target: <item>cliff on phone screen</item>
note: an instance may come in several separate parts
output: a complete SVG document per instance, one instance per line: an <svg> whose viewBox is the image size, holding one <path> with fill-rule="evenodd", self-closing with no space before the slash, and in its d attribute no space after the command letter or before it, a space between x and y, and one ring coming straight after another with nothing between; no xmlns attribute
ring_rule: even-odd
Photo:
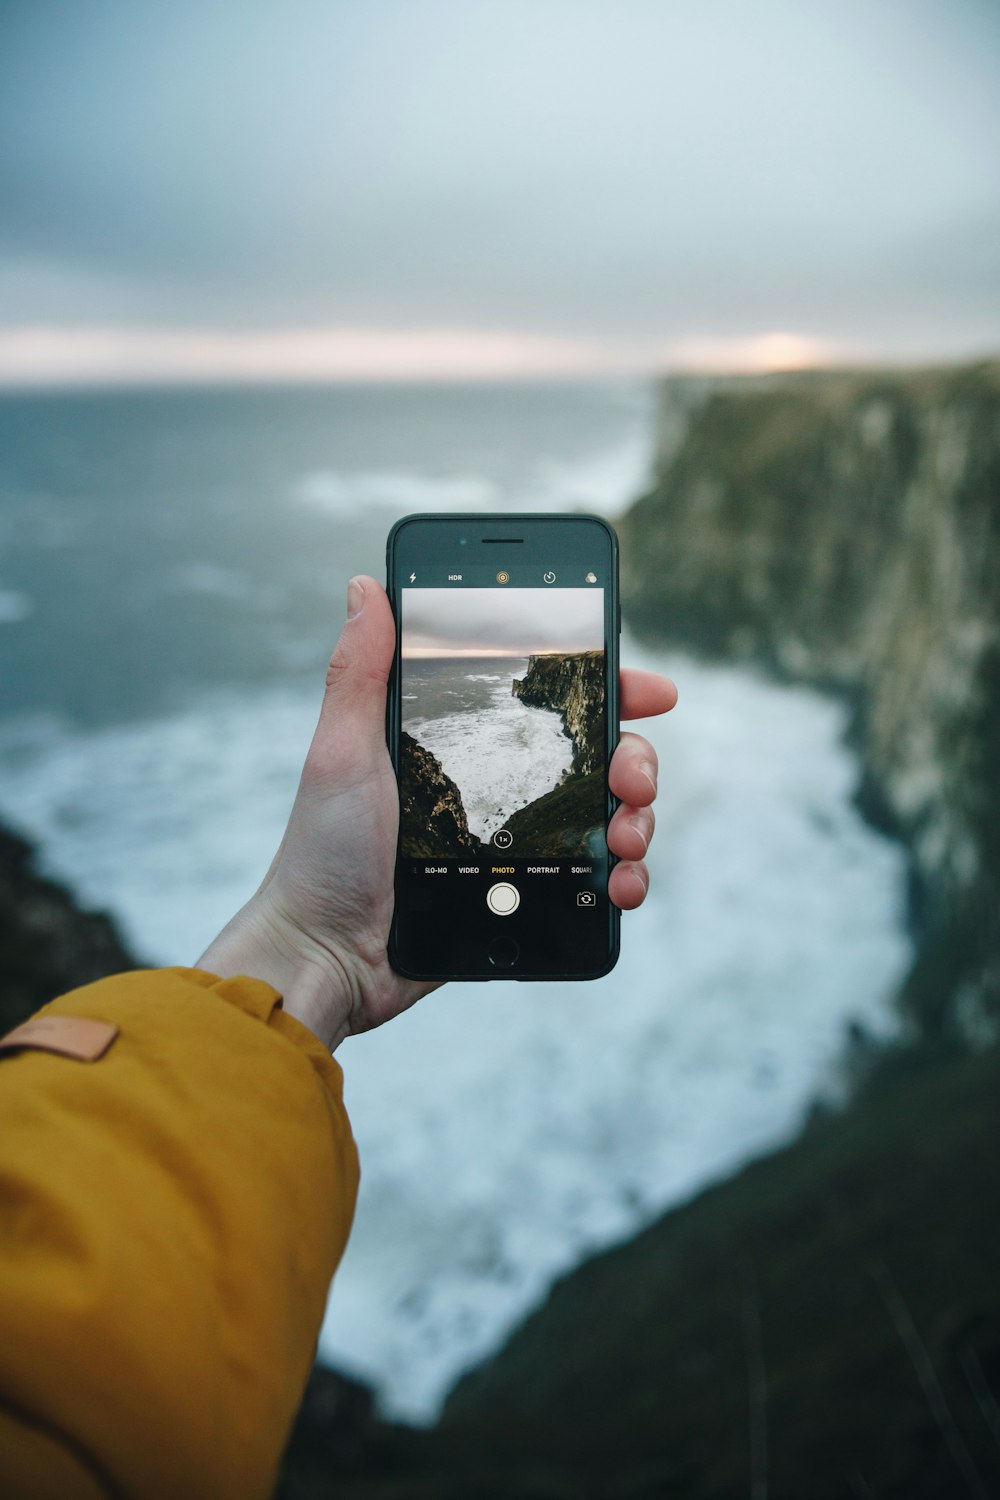
<svg viewBox="0 0 1000 1500"><path fill-rule="evenodd" d="M606 711L602 589L530 589L403 590L402 729L400 764L401 843L404 857L468 857L487 853L494 832L505 827L511 835L510 855L553 858L602 854L606 801L604 759Z"/></svg>

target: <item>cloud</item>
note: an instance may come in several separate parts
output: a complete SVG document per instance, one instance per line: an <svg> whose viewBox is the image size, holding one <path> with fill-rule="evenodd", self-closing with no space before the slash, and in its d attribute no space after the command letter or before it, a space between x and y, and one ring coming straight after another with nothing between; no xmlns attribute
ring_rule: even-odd
<svg viewBox="0 0 1000 1500"><path fill-rule="evenodd" d="M604 597L602 589L553 588L515 588L403 589L403 654L407 658L458 654L468 656L506 655L520 657L552 651L574 652L604 648Z"/></svg>
<svg viewBox="0 0 1000 1500"><path fill-rule="evenodd" d="M650 364L650 353L721 339L745 340L738 362L757 359L749 344L780 329L824 344L871 339L888 352L922 336L938 350L1000 335L996 269L970 226L985 223L1000 193L1000 98L993 76L1000 47L997 8L918 0L907 6L762 0L752 7L568 0L473 6L462 0L354 3L302 0L282 9L215 0L58 6L51 0L8 0L0 49L0 160L5 182L0 225L0 324L17 330L27 362L52 360L55 328L76 325L80 342L66 347L67 367L147 367L155 343L158 378L197 364L209 379L242 378L242 370L347 369L330 338L366 337L348 363L406 373L421 340L434 370L579 370ZM475 351L444 345L474 335ZM128 324L144 348L124 346Z"/></svg>

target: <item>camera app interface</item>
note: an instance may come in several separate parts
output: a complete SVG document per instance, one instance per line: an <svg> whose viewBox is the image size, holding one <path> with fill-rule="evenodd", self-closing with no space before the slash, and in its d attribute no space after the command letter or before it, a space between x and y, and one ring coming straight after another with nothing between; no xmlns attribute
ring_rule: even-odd
<svg viewBox="0 0 1000 1500"><path fill-rule="evenodd" d="M405 587L402 592L400 797L402 854L417 874L451 870L491 876L505 870L527 876L592 876L606 861L606 740L604 590L594 582L581 587L554 587L554 575L543 574L537 587L514 587L501 572L491 587ZM578 905L594 904L596 897L582 880Z"/></svg>

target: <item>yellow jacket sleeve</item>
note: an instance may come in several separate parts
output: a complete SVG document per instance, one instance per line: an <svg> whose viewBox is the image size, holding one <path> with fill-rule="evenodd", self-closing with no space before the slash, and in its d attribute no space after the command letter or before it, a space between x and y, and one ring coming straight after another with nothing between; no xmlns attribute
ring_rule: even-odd
<svg viewBox="0 0 1000 1500"><path fill-rule="evenodd" d="M273 1491L280 1456L310 1371L328 1286L349 1234L358 1182L357 1156L343 1104L341 1070L316 1037L284 1012L272 987L250 978L222 980L196 969L126 973L74 991L44 1008L42 1016L79 1016L116 1024L120 1033L104 1055L92 1063L33 1049L0 1055L0 1493L28 1500L127 1497L131 1500L262 1500Z"/></svg>

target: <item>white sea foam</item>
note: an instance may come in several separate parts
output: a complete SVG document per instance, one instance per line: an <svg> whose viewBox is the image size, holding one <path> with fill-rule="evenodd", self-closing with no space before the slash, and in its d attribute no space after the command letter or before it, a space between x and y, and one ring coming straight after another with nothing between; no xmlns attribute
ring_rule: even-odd
<svg viewBox="0 0 1000 1500"><path fill-rule="evenodd" d="M485 842L514 812L554 788L572 764L572 743L563 730L561 714L538 708L529 708L512 695L509 677L481 674L471 679L496 683L488 710L452 714L434 719L407 721L407 731L438 759L444 771L460 789L470 831Z"/></svg>
<svg viewBox="0 0 1000 1500"><path fill-rule="evenodd" d="M138 956L157 962L190 964L240 905L253 893L278 844L314 725L320 696L314 691L272 688L248 698L217 692L176 716L76 735L50 716L5 723L0 730L0 806L4 819L23 828L42 844L47 870L69 880L85 902L114 911Z"/></svg>
<svg viewBox="0 0 1000 1500"><path fill-rule="evenodd" d="M518 477L487 477L470 474L435 474L412 471L317 471L300 477L292 492L299 501L342 519L355 517L374 507L384 510L387 519L413 512L513 511L540 512L583 509L613 516L648 483L651 457L648 433L645 424L629 437L584 456L561 460L546 459Z"/></svg>
<svg viewBox="0 0 1000 1500"><path fill-rule="evenodd" d="M649 440L644 427L641 433L583 458L557 461L552 460L541 463L515 502L517 509L549 511L579 509L612 516L618 513L649 485L651 458Z"/></svg>
<svg viewBox="0 0 1000 1500"><path fill-rule="evenodd" d="M591 1249L629 1234L664 1208L795 1130L809 1101L828 1081L850 1017L885 1030L893 1024L888 1000L909 956L902 918L904 867L900 850L863 825L850 801L856 765L841 743L843 711L815 694L770 685L742 672L674 660L682 701L676 715L649 725L664 765L649 901L624 919L622 961L612 976L589 985L449 985L382 1030L348 1041L338 1054L364 1169L356 1225L333 1291L321 1345L325 1357L376 1379L386 1411L418 1421L430 1419L457 1373L492 1349L559 1276ZM190 963L257 884L279 839L318 707L316 693L290 688L207 699L168 720L79 736L40 720L0 739L0 808L43 842L49 870L71 880L87 901L118 912L136 949L156 962Z"/></svg>

